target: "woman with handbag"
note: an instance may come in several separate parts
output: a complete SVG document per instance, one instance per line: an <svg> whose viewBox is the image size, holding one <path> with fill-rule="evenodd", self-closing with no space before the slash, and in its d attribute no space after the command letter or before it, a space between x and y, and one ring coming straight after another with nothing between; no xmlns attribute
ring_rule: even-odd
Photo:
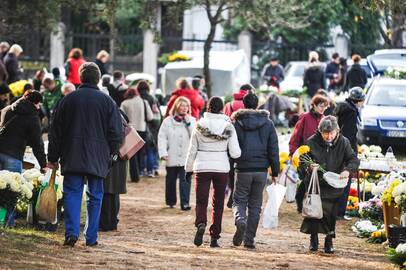
<svg viewBox="0 0 406 270"><path fill-rule="evenodd" d="M196 173L196 214L195 225L197 229L194 241L195 246L201 246L203 242L203 237L207 222L207 208L211 183L213 183L214 192L213 195L213 210L212 219L213 223L210 228L211 241L210 246L214 248L219 247L218 240L220 237L224 203L225 191L228 180L228 176L230 168L228 154L235 159L240 157L241 153L237 136L234 126L230 122L228 117L222 113L224 104L221 98L217 97L213 97L209 100L207 111L197 124L192 133L187 156L185 168L186 172L192 172Z"/></svg>
<svg viewBox="0 0 406 270"><path fill-rule="evenodd" d="M191 182L191 174L186 174L184 167L186 160L187 151L191 134L196 122L195 118L190 115L191 111L191 105L189 100L184 97L178 97L174 103L168 116L163 122L159 130L158 137L158 150L160 158L166 161L166 178L165 197L166 203L169 207L173 208L177 201L176 192L176 181L179 177L179 185L181 209L185 211L192 209L189 205Z"/></svg>
<svg viewBox="0 0 406 270"><path fill-rule="evenodd" d="M148 102L142 99L139 93L139 88L148 85L146 81L141 81L135 86L131 86L127 91L125 95L125 100L121 104L120 109L126 114L129 119L129 125L137 131L144 141L148 142L147 138L148 136L148 131L147 122L153 120L153 114ZM132 182L138 182L140 175L140 170L142 159L145 154L145 145L136 155L131 158L129 163L130 169L130 176Z"/></svg>
<svg viewBox="0 0 406 270"><path fill-rule="evenodd" d="M352 149L349 140L339 133L339 128L337 120L334 116L326 116L321 121L318 127L316 134L310 137L306 144L310 147L309 155L315 163L308 166L301 162L298 170L299 176L302 181L298 189L298 193L296 197L298 208L305 217L300 230L303 233L310 234L310 251L318 251L318 233L326 234L324 249L325 253L334 253L333 244L332 240L335 236L336 217L339 204L339 199L343 192L343 188L335 188L331 186L323 180L322 175L318 169L320 165L324 170L340 174L340 178L344 179L348 179L350 174L358 169L359 161ZM302 209L306 190L308 195L317 189L321 198L322 214L322 219L306 217L306 213ZM318 173L312 177L313 171Z"/></svg>

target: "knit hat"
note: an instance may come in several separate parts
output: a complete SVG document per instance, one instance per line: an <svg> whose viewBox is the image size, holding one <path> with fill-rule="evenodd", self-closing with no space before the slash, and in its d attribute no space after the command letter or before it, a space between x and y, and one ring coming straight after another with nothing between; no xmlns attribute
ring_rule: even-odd
<svg viewBox="0 0 406 270"><path fill-rule="evenodd" d="M11 92L9 86L7 84L3 83L1 84L0 85L0 95L7 94Z"/></svg>

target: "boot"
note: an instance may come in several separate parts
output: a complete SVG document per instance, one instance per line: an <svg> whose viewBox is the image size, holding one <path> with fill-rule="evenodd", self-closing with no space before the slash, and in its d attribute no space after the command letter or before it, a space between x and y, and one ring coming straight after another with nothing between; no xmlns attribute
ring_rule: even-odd
<svg viewBox="0 0 406 270"><path fill-rule="evenodd" d="M310 239L310 248L309 246L310 251L317 251L318 249L318 245L319 243L318 238L318 234L311 234Z"/></svg>
<svg viewBox="0 0 406 270"><path fill-rule="evenodd" d="M218 240L213 238L211 240L210 247L213 248L220 248L220 245L218 244Z"/></svg>
<svg viewBox="0 0 406 270"><path fill-rule="evenodd" d="M324 248L325 253L332 254L333 254L335 250L334 251L333 245L333 241L331 236L327 235L325 239L325 243Z"/></svg>
<svg viewBox="0 0 406 270"><path fill-rule="evenodd" d="M207 226L203 223L200 223L197 227L196 236L195 234L194 243L197 246L201 246L203 242L203 236L205 232L205 227Z"/></svg>

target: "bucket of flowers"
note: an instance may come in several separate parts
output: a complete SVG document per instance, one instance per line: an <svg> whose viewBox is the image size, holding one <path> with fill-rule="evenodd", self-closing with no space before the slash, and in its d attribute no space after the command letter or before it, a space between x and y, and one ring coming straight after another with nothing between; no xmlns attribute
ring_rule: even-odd
<svg viewBox="0 0 406 270"><path fill-rule="evenodd" d="M11 172L2 170L4 171L0 171L0 228L6 224L6 213L12 209L13 212L16 204L19 199L31 199L33 186L27 181L18 173Z"/></svg>
<svg viewBox="0 0 406 270"><path fill-rule="evenodd" d="M393 195L392 195L395 188L402 183L399 179L396 179L390 183L385 189L381 197L381 200L383 204L384 221L385 225L385 229L389 238L388 226L393 224L394 225L400 225L400 209L395 203Z"/></svg>

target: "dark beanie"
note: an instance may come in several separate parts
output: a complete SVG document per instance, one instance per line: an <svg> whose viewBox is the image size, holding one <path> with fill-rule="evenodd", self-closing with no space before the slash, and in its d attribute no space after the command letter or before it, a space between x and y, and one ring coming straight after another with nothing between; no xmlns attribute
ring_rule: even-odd
<svg viewBox="0 0 406 270"><path fill-rule="evenodd" d="M0 84L0 95L6 94L10 93L10 89L8 85L4 83Z"/></svg>

